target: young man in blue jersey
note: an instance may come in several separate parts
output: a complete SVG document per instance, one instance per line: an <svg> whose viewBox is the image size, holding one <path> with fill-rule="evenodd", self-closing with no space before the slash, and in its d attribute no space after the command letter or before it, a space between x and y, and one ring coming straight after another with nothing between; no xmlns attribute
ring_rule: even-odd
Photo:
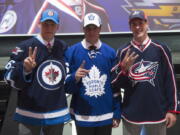
<svg viewBox="0 0 180 135"><path fill-rule="evenodd" d="M115 57L115 51L111 47L104 43L99 39L101 28L102 27L101 18L97 14L93 13L88 13L84 18L83 28L85 37L82 41L70 47L66 52L67 65L69 66L69 74L66 80L66 87L67 85L66 91L72 94L72 98L70 108L72 117L75 121L77 132L78 135L111 135L112 127L116 127L119 125L120 115L120 109L119 96L115 94L116 92L111 89L111 76L110 71L114 63Z"/></svg>
<svg viewBox="0 0 180 135"><path fill-rule="evenodd" d="M55 10L51 9L46 9L42 14L40 20L39 26L41 30L40 34L19 44L12 52L11 58L6 67L5 81L11 85L14 88L18 90L18 101L17 106L15 111L14 120L20 123L27 129L31 131L32 135L40 135L41 131L45 135L62 135L64 123L70 120L70 116L68 111L66 98L64 88L64 82L66 75L65 65L64 58L64 53L67 47L64 42L54 37L57 30L59 26L59 15ZM19 134L23 135L23 132L20 131Z"/></svg>
<svg viewBox="0 0 180 135"><path fill-rule="evenodd" d="M120 100L119 91L114 91L111 86L111 69L115 62L115 50L105 43L100 40L100 33L102 25L101 19L96 13L90 13L85 16L83 23L83 27L84 33L85 38L80 42L72 46L66 51L66 55L67 65L69 68L69 73L66 79L66 91L72 94L72 98L70 108L72 117L75 121L76 126L78 135L111 135L112 127L118 127L120 119ZM133 54L127 54L125 60L124 60L126 64L123 68L128 68L129 64L136 58ZM126 62L128 57L131 62Z"/></svg>
<svg viewBox="0 0 180 135"><path fill-rule="evenodd" d="M172 62L171 55L169 50L167 46L161 43L151 40L147 33L148 29L148 21L146 16L143 11L134 11L129 17L129 22L130 28L133 34L133 39L129 43L125 45L120 47L117 52L117 56L120 64L128 49L134 52L140 56L135 60L134 64L130 67L128 71L124 71L120 66L116 66L116 70L115 68L114 71L117 75L113 82L117 86L119 82L118 79L118 74L123 71L129 77L128 82L133 83L130 85L125 87L123 100L122 105L123 131L123 135L140 135L141 130L143 126L147 135L166 135L166 129L171 127L175 124L176 120L177 106L177 92L175 79Z"/></svg>

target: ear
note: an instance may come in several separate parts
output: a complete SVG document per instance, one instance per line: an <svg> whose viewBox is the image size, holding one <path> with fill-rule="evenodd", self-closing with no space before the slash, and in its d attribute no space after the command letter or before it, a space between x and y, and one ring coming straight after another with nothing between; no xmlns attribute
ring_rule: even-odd
<svg viewBox="0 0 180 135"><path fill-rule="evenodd" d="M146 22L146 28L148 32L149 28L150 30L148 22Z"/></svg>
<svg viewBox="0 0 180 135"><path fill-rule="evenodd" d="M41 28L41 22L39 20L38 24L38 28Z"/></svg>
<svg viewBox="0 0 180 135"><path fill-rule="evenodd" d="M57 28L56 31L59 29L60 25L61 24L57 24Z"/></svg>
<svg viewBox="0 0 180 135"><path fill-rule="evenodd" d="M82 28L84 33L85 33L85 27Z"/></svg>

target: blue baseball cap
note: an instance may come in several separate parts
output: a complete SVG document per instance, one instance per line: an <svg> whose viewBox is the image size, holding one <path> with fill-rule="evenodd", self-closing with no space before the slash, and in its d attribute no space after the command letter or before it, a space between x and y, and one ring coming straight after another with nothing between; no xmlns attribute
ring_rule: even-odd
<svg viewBox="0 0 180 135"><path fill-rule="evenodd" d="M129 22L133 19L138 18L142 20L143 20L147 21L147 17L144 12L145 11L139 10L135 10L137 11L133 11L130 15L129 18Z"/></svg>
<svg viewBox="0 0 180 135"><path fill-rule="evenodd" d="M55 10L51 9L48 9L44 11L43 12L41 16L40 22L43 22L48 20L52 20L54 23L59 24L59 16L57 12Z"/></svg>

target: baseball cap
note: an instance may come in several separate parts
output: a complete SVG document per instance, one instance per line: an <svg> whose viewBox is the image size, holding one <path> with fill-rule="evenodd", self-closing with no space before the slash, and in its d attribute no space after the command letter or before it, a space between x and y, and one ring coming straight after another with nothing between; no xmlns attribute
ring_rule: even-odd
<svg viewBox="0 0 180 135"><path fill-rule="evenodd" d="M147 17L143 11L141 10L135 10L137 11L133 11L130 15L129 18L129 22L133 19L137 18L147 21Z"/></svg>
<svg viewBox="0 0 180 135"><path fill-rule="evenodd" d="M96 25L98 27L100 27L102 25L101 20L101 19L97 14L93 13L89 13L85 15L84 20L84 27L85 27L91 24Z"/></svg>
<svg viewBox="0 0 180 135"><path fill-rule="evenodd" d="M55 10L51 9L46 9L48 10L43 11L43 13L42 13L40 21L43 22L49 20L51 20L57 24L59 24L59 16L57 12Z"/></svg>

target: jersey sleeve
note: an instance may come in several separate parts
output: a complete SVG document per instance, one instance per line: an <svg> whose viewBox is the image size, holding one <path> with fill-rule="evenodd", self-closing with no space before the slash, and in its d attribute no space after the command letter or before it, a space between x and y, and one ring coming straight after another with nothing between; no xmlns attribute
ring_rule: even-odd
<svg viewBox="0 0 180 135"><path fill-rule="evenodd" d="M174 72L174 68L172 62L172 58L170 50L164 45L163 48L162 62L163 66L162 67L162 71L164 75L163 77L164 79L164 86L166 94L168 109L167 111L170 112L175 112L176 114L177 110L177 92L175 76Z"/></svg>
<svg viewBox="0 0 180 135"><path fill-rule="evenodd" d="M65 59L66 67L67 75L65 81L65 92L71 94L75 93L78 88L79 88L78 85L80 83L76 83L75 74L76 71L74 69L71 63L72 63L73 52L72 51L69 47L65 52Z"/></svg>
<svg viewBox="0 0 180 135"><path fill-rule="evenodd" d="M113 87L118 89L121 88L126 88L131 85L132 85L131 81L129 79L127 73L123 73L125 72L121 69L121 63L123 59L124 55L122 54L121 53L121 49L118 49L116 55L115 63L113 68L111 69L112 77L112 82L111 82Z"/></svg>
<svg viewBox="0 0 180 135"><path fill-rule="evenodd" d="M23 68L23 62L25 58L26 56L27 58L26 50L24 44L20 44L20 45L16 47L12 50L12 54L11 54L9 62L6 64L5 69L5 74L4 79L6 82L7 83L12 87L20 90L27 86L29 82L31 77L31 74L29 74L25 75Z"/></svg>

